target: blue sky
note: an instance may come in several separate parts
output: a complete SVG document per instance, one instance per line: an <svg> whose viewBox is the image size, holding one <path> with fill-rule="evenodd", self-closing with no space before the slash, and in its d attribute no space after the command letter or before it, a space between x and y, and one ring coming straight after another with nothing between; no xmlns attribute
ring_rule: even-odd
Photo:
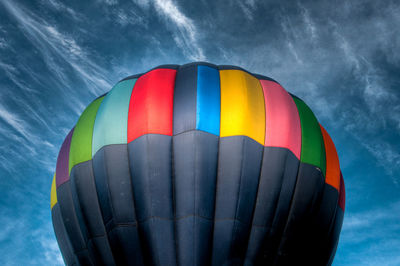
<svg viewBox="0 0 400 266"><path fill-rule="evenodd" d="M33 1L0 0L0 265L57 265L63 263L52 230L49 202L50 188L58 150L65 136L87 104L97 96L107 91L120 79L165 63L181 64L199 60L220 64L238 65L250 71L266 75L278 80L286 89L304 99L311 107L319 120L330 133L337 147L346 186L346 211L339 245L334 265L400 265L400 24L400 4L393 1L356 0L348 1L265 1L249 0L215 1L139 0L128 1L114 0L78 1L42 0Z"/></svg>

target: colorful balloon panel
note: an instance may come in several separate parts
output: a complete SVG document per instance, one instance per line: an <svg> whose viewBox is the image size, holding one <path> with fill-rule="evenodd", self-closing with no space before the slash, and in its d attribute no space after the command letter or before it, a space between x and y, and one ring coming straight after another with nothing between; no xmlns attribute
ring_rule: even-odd
<svg viewBox="0 0 400 266"><path fill-rule="evenodd" d="M218 66L206 63L193 63L180 66L174 65L159 66L143 74L128 77L120 81L106 94L94 100L84 111L60 148L51 191L51 208L54 230L66 265L285 265L302 264L323 265L331 263L335 254L344 214L345 191L336 149L327 131L322 127L309 107L299 98L290 94L275 80L232 66Z"/></svg>

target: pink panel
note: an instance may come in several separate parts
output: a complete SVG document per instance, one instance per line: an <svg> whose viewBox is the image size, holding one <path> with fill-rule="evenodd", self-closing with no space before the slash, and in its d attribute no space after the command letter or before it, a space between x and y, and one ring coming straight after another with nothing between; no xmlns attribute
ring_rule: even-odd
<svg viewBox="0 0 400 266"><path fill-rule="evenodd" d="M292 98L283 87L275 82L267 80L260 80L264 92L266 116L266 123L265 146L282 147L286 148L292 151L298 159L300 159L301 145L301 127L300 120L297 108Z"/></svg>

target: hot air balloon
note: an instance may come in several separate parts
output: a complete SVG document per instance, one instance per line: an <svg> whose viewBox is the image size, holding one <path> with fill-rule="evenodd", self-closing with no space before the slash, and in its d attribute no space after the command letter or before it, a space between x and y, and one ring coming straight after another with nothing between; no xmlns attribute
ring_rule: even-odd
<svg viewBox="0 0 400 266"><path fill-rule="evenodd" d="M65 138L58 155L51 191L51 211L54 231L66 265L325 265L332 263L337 246L345 209L345 189L335 146L327 132L319 123L310 108L299 98L290 94L275 80L234 66L219 66L201 62L182 65L162 65L142 74L130 76L120 81L106 94L95 99L83 112L75 126Z"/></svg>

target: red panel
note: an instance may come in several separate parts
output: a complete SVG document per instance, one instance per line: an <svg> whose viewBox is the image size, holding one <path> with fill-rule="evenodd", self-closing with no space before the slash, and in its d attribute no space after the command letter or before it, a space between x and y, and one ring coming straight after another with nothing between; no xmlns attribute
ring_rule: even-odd
<svg viewBox="0 0 400 266"><path fill-rule="evenodd" d="M345 187L344 180L341 172L340 177L340 186L339 197L339 201L338 203L340 207L343 211L344 213L345 209Z"/></svg>
<svg viewBox="0 0 400 266"><path fill-rule="evenodd" d="M172 135L173 103L173 98L176 70L170 69L155 69L145 74L138 78L133 89L130 101L128 117L128 126L127 139L128 143L141 136L147 134L155 134Z"/></svg>

